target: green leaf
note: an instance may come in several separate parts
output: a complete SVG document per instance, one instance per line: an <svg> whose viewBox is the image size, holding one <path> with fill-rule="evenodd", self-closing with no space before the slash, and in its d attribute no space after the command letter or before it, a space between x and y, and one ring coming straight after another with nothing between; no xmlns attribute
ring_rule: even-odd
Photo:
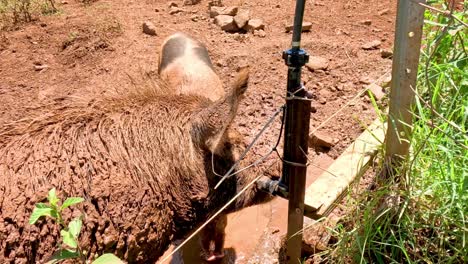
<svg viewBox="0 0 468 264"><path fill-rule="evenodd" d="M38 203L34 205L36 206L34 207L39 208L51 208L50 205L43 203Z"/></svg>
<svg viewBox="0 0 468 264"><path fill-rule="evenodd" d="M68 226L69 233L77 240L82 226L82 221L80 218L76 218L70 222Z"/></svg>
<svg viewBox="0 0 468 264"><path fill-rule="evenodd" d="M49 191L48 196L48 200L51 206L53 207L57 207L57 204L59 200L57 196L56 195L56 190L57 189L53 188Z"/></svg>
<svg viewBox="0 0 468 264"><path fill-rule="evenodd" d="M77 247L77 242L73 236L70 232L65 230L61 230L61 234L64 245L65 244L71 248L76 249Z"/></svg>
<svg viewBox="0 0 468 264"><path fill-rule="evenodd" d="M102 255L92 262L92 264L123 264L125 263L113 254L109 253L107 253Z"/></svg>
<svg viewBox="0 0 468 264"><path fill-rule="evenodd" d="M52 264L60 262L61 260L78 258L79 257L79 253L76 251L74 251L66 249L62 249L57 251L50 257L50 258L46 264Z"/></svg>
<svg viewBox="0 0 468 264"><path fill-rule="evenodd" d="M52 218L57 219L58 217L58 213L56 209L55 208L51 208L51 217L54 217Z"/></svg>
<svg viewBox="0 0 468 264"><path fill-rule="evenodd" d="M81 197L70 197L65 200L66 201L62 204L61 209L62 210L63 210L73 205L83 202L85 200Z"/></svg>
<svg viewBox="0 0 468 264"><path fill-rule="evenodd" d="M52 216L52 209L47 207L37 207L37 204L35 208L34 208L29 220L29 224L33 225L34 224L35 224L40 217L45 216Z"/></svg>

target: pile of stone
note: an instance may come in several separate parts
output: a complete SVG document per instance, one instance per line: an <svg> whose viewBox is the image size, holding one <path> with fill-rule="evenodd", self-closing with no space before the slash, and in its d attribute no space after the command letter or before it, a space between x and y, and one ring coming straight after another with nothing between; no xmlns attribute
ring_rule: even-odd
<svg viewBox="0 0 468 264"><path fill-rule="evenodd" d="M231 33L243 31L247 32L251 32L255 34L264 35L264 31L265 25L261 19L251 18L249 10L240 9L236 6L218 7L220 6L211 6L209 12L211 18L214 18L214 23L220 27L223 30Z"/></svg>

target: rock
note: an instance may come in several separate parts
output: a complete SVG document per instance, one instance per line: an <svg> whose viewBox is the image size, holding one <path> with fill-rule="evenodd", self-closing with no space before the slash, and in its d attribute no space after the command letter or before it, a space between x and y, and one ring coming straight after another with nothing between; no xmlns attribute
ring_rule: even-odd
<svg viewBox="0 0 468 264"><path fill-rule="evenodd" d="M349 36L350 34L350 32L342 29L337 28L336 30L335 28L335 34L340 35L342 34L345 35Z"/></svg>
<svg viewBox="0 0 468 264"><path fill-rule="evenodd" d="M303 255L313 255L328 249L328 246L333 238L330 228L336 226L337 219L332 215L323 221L319 221L315 222L311 221L311 223L306 223L306 220L304 218L304 223L302 245L302 251ZM308 262L311 263L323 263L321 262ZM307 261L304 263L308 263Z"/></svg>
<svg viewBox="0 0 468 264"><path fill-rule="evenodd" d="M219 15L215 17L215 24L219 26L223 30L229 32L235 32L239 30L235 23L234 24L234 19L232 16L226 15Z"/></svg>
<svg viewBox="0 0 468 264"><path fill-rule="evenodd" d="M382 16L383 15L385 15L389 13L389 9L385 9L381 10L378 14Z"/></svg>
<svg viewBox="0 0 468 264"><path fill-rule="evenodd" d="M319 147L330 148L334 146L335 142L330 136L317 132L315 132L309 135L309 146Z"/></svg>
<svg viewBox="0 0 468 264"><path fill-rule="evenodd" d="M256 30L263 30L265 27L265 25L261 19L250 19L246 25L245 24L244 29L248 31L253 32Z"/></svg>
<svg viewBox="0 0 468 264"><path fill-rule="evenodd" d="M216 6L221 7L223 6L222 1L223 0L210 0L208 4L208 7Z"/></svg>
<svg viewBox="0 0 468 264"><path fill-rule="evenodd" d="M210 17L212 18L221 15L225 15L234 16L236 15L238 11L238 7L236 6L224 7L212 6L210 9Z"/></svg>
<svg viewBox="0 0 468 264"><path fill-rule="evenodd" d="M184 7L185 6L195 5L201 2L201 0L184 0L183 3Z"/></svg>
<svg viewBox="0 0 468 264"><path fill-rule="evenodd" d="M36 71L40 71L44 70L48 68L48 65L44 65L46 64L42 65L34 65L34 70Z"/></svg>
<svg viewBox="0 0 468 264"><path fill-rule="evenodd" d="M364 25L370 26L372 23L373 22L369 19L367 19L360 22L360 23Z"/></svg>
<svg viewBox="0 0 468 264"><path fill-rule="evenodd" d="M234 33L231 35L234 40L237 41L241 41L245 40L245 34Z"/></svg>
<svg viewBox="0 0 468 264"><path fill-rule="evenodd" d="M380 101L383 97L384 99L385 94L382 87L374 83L371 84L365 87L372 93L372 94L376 100L376 101Z"/></svg>
<svg viewBox="0 0 468 264"><path fill-rule="evenodd" d="M312 23L310 22L304 22L302 26L302 32L307 32L311 31L312 25Z"/></svg>
<svg viewBox="0 0 468 264"><path fill-rule="evenodd" d="M312 25L312 23L310 22L303 22L302 28L302 32L306 32L311 31ZM290 25L286 25L285 28L286 32L291 32L293 29L293 24L288 24Z"/></svg>
<svg viewBox="0 0 468 264"><path fill-rule="evenodd" d="M47 27L47 24L43 22L41 22L40 25L42 27Z"/></svg>
<svg viewBox="0 0 468 264"><path fill-rule="evenodd" d="M329 64L328 59L322 57L316 56L310 56L309 61L305 66L311 71L321 70L325 70L327 69Z"/></svg>
<svg viewBox="0 0 468 264"><path fill-rule="evenodd" d="M234 20L238 28L242 28L247 24L250 19L250 12L249 10L241 9L241 11L240 9L236 15L235 14Z"/></svg>
<svg viewBox="0 0 468 264"><path fill-rule="evenodd" d="M171 15L178 14L176 13L181 13L183 10L177 7L171 7L171 9L169 13Z"/></svg>
<svg viewBox="0 0 468 264"><path fill-rule="evenodd" d="M262 38L266 37L266 35L265 31L261 29L262 30L255 30L253 33L254 36L258 36L258 37Z"/></svg>
<svg viewBox="0 0 468 264"><path fill-rule="evenodd" d="M308 75L303 72L301 78L301 79L304 84L307 84L310 80L310 79L309 75Z"/></svg>
<svg viewBox="0 0 468 264"><path fill-rule="evenodd" d="M319 92L320 96L324 98L328 98L333 97L333 92L332 92L328 89L321 89Z"/></svg>
<svg viewBox="0 0 468 264"><path fill-rule="evenodd" d="M60 2L62 3L60 4L64 5L68 4L68 1L64 1L66 0Z"/></svg>
<svg viewBox="0 0 468 264"><path fill-rule="evenodd" d="M383 88L387 88L391 86L392 77L393 76L389 75L382 81L381 86Z"/></svg>
<svg viewBox="0 0 468 264"><path fill-rule="evenodd" d="M381 49L380 51L382 59L383 58L392 58L393 56L393 52L391 50Z"/></svg>
<svg viewBox="0 0 468 264"><path fill-rule="evenodd" d="M321 89L323 90L320 90L318 94L319 94L318 99L319 97L318 101L320 104L325 105L327 102L327 98L332 98L331 92L326 89Z"/></svg>
<svg viewBox="0 0 468 264"><path fill-rule="evenodd" d="M192 21L197 22L199 21L199 16L197 15L192 15L191 18Z"/></svg>
<svg viewBox="0 0 468 264"><path fill-rule="evenodd" d="M377 40L376 40L369 42L362 45L361 48L365 50L372 50L376 49L381 45L381 41Z"/></svg>
<svg viewBox="0 0 468 264"><path fill-rule="evenodd" d="M178 4L174 2L172 2L172 1L168 3L168 7L170 8L174 7L178 7Z"/></svg>
<svg viewBox="0 0 468 264"><path fill-rule="evenodd" d="M223 60L221 59L214 64L219 67L224 67L226 64L227 63Z"/></svg>
<svg viewBox="0 0 468 264"><path fill-rule="evenodd" d="M156 27L152 22L148 21L147 21L142 24L143 29L143 33L147 34L148 35L155 36L157 35L156 31Z"/></svg>
<svg viewBox="0 0 468 264"><path fill-rule="evenodd" d="M364 76L360 78L359 81L360 83L365 84L370 84L372 82L369 77L365 76Z"/></svg>
<svg viewBox="0 0 468 264"><path fill-rule="evenodd" d="M317 106L316 105L312 105L311 108L311 113L316 113L317 111Z"/></svg>

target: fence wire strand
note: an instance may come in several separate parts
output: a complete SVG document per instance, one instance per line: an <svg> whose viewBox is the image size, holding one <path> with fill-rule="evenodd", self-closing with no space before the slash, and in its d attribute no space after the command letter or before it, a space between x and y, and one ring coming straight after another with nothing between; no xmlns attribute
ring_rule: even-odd
<svg viewBox="0 0 468 264"><path fill-rule="evenodd" d="M232 174L235 169L239 164L245 157L247 153L248 153L258 140L260 137L267 129L272 124L275 119L280 113L284 111L286 105L282 105L281 107L277 109L273 115L259 132L248 146L244 151L239 158L235 163L229 170L221 179L213 189L217 189L225 179L232 176L236 174L236 173ZM265 156L270 156L271 152L270 153L262 157L261 159L266 158ZM279 139L277 143L278 145L279 143ZM281 133L280 131L280 135L281 137ZM213 169L214 171L214 166Z"/></svg>

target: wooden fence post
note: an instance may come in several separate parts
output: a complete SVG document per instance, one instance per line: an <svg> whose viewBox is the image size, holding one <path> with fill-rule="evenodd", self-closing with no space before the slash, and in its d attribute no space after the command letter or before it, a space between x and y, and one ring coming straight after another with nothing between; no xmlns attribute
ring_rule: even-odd
<svg viewBox="0 0 468 264"><path fill-rule="evenodd" d="M396 23L392 72L392 79L390 95L390 102L386 140L386 162L392 172L409 153L409 145L411 133L412 118L411 107L413 103L415 95L413 91L416 86L416 82L420 53L425 8L418 3L426 3L422 0L398 0Z"/></svg>

